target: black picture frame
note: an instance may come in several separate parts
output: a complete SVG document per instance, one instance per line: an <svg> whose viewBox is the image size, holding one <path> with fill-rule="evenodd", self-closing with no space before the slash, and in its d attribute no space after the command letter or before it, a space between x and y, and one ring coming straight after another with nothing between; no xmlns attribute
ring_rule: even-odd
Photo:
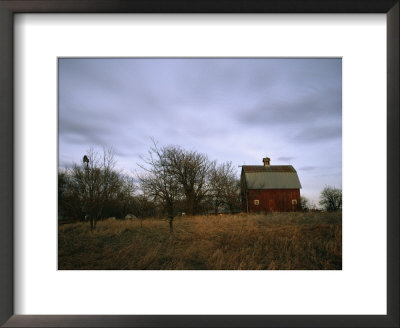
<svg viewBox="0 0 400 328"><path fill-rule="evenodd" d="M0 323L6 327L164 327L168 326L183 327L318 327L399 327L399 162L399 7L399 0L213 0L39 0L0 0L0 148L2 152L0 160ZM210 315L127 315L108 316L98 315L14 315L13 280L13 185L14 181L13 108L13 16L17 13L385 13L387 17L387 248L387 315L294 315L290 316L274 315L236 316Z"/></svg>

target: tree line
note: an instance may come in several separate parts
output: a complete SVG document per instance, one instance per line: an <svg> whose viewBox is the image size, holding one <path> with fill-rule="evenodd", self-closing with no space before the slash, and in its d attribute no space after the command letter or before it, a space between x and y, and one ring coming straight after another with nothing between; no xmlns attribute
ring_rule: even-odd
<svg viewBox="0 0 400 328"><path fill-rule="evenodd" d="M331 212L333 211L337 211L342 209L342 191L341 189L329 186L326 186L321 192L320 197L319 204L323 210ZM304 212L320 210L314 203L310 202L310 200L303 196L301 196L301 208Z"/></svg>
<svg viewBox="0 0 400 328"><path fill-rule="evenodd" d="M232 212L240 210L240 184L231 162L219 164L214 160L210 160L205 154L184 149L178 146L166 146L160 147L155 141L147 154L139 165L143 172L131 177L117 170L114 152L109 149L100 154L91 149L87 153L80 164L74 164L72 168L60 169L58 173L58 194L59 216L63 218L71 218L90 221L91 229L95 229L97 220L103 217L113 217L122 218L131 213L140 218L159 216L168 216L171 232L173 228L173 218L178 215L186 214L193 215L213 212L228 211Z"/></svg>
<svg viewBox="0 0 400 328"><path fill-rule="evenodd" d="M59 218L90 221L91 230L95 229L97 220L107 217L125 218L128 214L132 214L142 220L147 217L168 217L171 232L173 229L173 220L175 216L186 214L190 215L225 212L239 212L241 207L240 192L240 182L230 161L219 164L214 160L210 160L207 155L195 151L187 150L179 146L160 146L153 140L153 145L138 165L142 172L133 176L127 175L116 169L116 162L113 149L104 149L101 154L90 148L83 158L80 164L74 164L72 168L60 169L58 173L58 202ZM321 192L319 206L328 211L335 211L342 208L342 190L327 186ZM301 197L301 207L303 211L316 210L316 206L312 204L305 197Z"/></svg>

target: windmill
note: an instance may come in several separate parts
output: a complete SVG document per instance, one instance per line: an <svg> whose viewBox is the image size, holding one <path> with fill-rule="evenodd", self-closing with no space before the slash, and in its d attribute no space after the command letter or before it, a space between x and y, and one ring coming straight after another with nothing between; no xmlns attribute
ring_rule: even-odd
<svg viewBox="0 0 400 328"><path fill-rule="evenodd" d="M83 163L86 163L86 167L88 170L89 160L89 159L85 154L83 158Z"/></svg>

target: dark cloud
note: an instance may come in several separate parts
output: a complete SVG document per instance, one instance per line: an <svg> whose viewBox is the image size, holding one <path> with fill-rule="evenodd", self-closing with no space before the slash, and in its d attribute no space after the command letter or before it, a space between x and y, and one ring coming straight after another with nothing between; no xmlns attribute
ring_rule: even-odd
<svg viewBox="0 0 400 328"><path fill-rule="evenodd" d="M318 168L315 166L301 166L303 167L299 167L298 170L303 171L312 171Z"/></svg>
<svg viewBox="0 0 400 328"><path fill-rule="evenodd" d="M299 93L301 94L291 94L289 89L287 96L281 98L273 99L266 97L260 101L254 106L246 110L238 119L247 124L268 125L302 124L306 124L320 119L327 120L341 116L341 92L339 88L330 88L328 89L315 91L315 90Z"/></svg>
<svg viewBox="0 0 400 328"><path fill-rule="evenodd" d="M85 143L89 145L98 145L100 146L109 143L109 136L114 134L114 130L110 125L102 123L101 120L96 120L95 117L81 117L74 120L70 117L67 118L61 117L59 121L59 137L61 140L65 140L71 143L75 143L80 144Z"/></svg>
<svg viewBox="0 0 400 328"><path fill-rule="evenodd" d="M341 60L323 60L319 59L309 60L276 60L275 65L282 69L273 85L266 84L263 92L258 94L245 105L235 111L235 118L240 126L244 129L248 127L256 127L260 129L273 131L280 140L285 139L291 142L300 143L312 143L323 140L327 140L341 136L341 127L336 125L341 123L342 112L341 79Z"/></svg>
<svg viewBox="0 0 400 328"><path fill-rule="evenodd" d="M283 156L279 157L275 160L284 162L291 161L295 158L293 157L292 157Z"/></svg>
<svg viewBox="0 0 400 328"><path fill-rule="evenodd" d="M302 142L313 143L324 142L331 139L337 139L341 138L342 134L342 130L341 125L331 125L329 126L319 126L307 128L303 130L294 137L295 140Z"/></svg>

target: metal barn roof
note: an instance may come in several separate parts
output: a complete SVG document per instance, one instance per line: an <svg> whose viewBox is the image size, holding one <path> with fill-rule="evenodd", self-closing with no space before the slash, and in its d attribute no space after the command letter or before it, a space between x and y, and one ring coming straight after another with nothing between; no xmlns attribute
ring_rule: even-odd
<svg viewBox="0 0 400 328"><path fill-rule="evenodd" d="M273 165L269 166L259 165L243 165L242 167L245 172L245 173L256 172L292 172L296 173L296 171L292 165Z"/></svg>
<svg viewBox="0 0 400 328"><path fill-rule="evenodd" d="M302 187L299 180L296 170L290 165L284 166L279 165L275 166L242 166L244 172L247 186L248 189L299 189Z"/></svg>

